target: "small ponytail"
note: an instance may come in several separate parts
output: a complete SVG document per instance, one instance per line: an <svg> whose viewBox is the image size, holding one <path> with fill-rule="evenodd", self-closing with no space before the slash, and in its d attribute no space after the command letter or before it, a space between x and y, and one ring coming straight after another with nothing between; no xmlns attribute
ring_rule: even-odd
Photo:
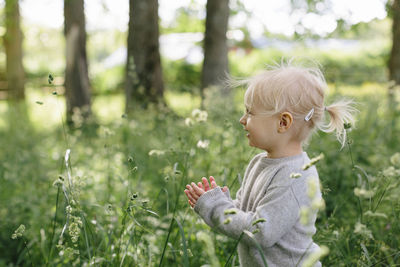
<svg viewBox="0 0 400 267"><path fill-rule="evenodd" d="M330 114L330 120L328 124L322 124L317 127L322 131L327 132L331 132L336 131L336 136L338 140L341 144L343 149L346 142L346 130L343 124L349 124L354 125L355 120L354 115L358 110L354 107L355 103L353 100L346 99L342 99L330 105L325 107L325 110Z"/></svg>

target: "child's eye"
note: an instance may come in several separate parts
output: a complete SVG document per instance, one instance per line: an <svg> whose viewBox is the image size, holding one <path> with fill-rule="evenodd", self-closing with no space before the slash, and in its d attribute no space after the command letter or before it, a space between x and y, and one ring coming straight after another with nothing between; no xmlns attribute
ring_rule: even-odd
<svg viewBox="0 0 400 267"><path fill-rule="evenodd" d="M245 115L247 116L251 116L252 114L247 108L245 111Z"/></svg>

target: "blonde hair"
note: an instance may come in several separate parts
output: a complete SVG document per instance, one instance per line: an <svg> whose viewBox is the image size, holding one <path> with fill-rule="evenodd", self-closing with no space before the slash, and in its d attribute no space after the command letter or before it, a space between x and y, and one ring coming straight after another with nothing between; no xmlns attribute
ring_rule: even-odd
<svg viewBox="0 0 400 267"><path fill-rule="evenodd" d="M336 131L336 137L343 147L346 141L346 130L343 125L349 123L353 126L355 120L353 115L357 110L354 106L355 102L350 99L342 99L325 107L324 102L327 85L324 77L319 67L312 67L294 66L290 62L278 64L248 79L237 80L235 81L231 80L230 84L234 86L241 85L247 85L247 89L244 96L244 104L250 111L255 104L263 109L262 114L273 115L286 111L291 113L294 119L293 125L296 138L303 142L307 142L308 140L317 129L326 132L332 132ZM312 117L307 122L305 118L313 108ZM326 124L325 115L326 110L330 116L330 121Z"/></svg>

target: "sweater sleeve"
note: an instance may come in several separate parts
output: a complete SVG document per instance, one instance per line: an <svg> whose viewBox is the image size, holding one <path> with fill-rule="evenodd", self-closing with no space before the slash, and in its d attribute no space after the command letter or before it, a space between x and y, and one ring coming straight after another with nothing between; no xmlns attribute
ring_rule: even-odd
<svg viewBox="0 0 400 267"><path fill-rule="evenodd" d="M220 187L208 191L199 198L194 209L210 227L232 238L237 239L245 229L253 233L258 227L258 231L251 236L244 234L241 241L250 246L255 246L255 241L264 248L271 247L286 233L294 226L299 216L300 208L291 188L290 184L289 186L280 186L269 189L254 212L245 212L237 208L232 200L225 197ZM233 209L236 214L223 214L226 209ZM254 226L252 223L261 218L265 219L265 222L260 222Z"/></svg>
<svg viewBox="0 0 400 267"><path fill-rule="evenodd" d="M240 204L241 194L242 188L239 188L239 189L236 194L236 199L232 200L230 196L230 192L229 189L225 192L224 193L227 198L231 200L234 204L235 208L239 209L240 208Z"/></svg>
<svg viewBox="0 0 400 267"><path fill-rule="evenodd" d="M223 192L228 199L233 202L235 207L238 209L240 208L241 198L243 182L242 180L242 184L241 186L236 193L236 197L233 201L231 198L229 189L225 192ZM250 171L253 167L257 161L264 153L260 153L253 157L253 158L250 162L245 171L244 176L244 180L248 176Z"/></svg>

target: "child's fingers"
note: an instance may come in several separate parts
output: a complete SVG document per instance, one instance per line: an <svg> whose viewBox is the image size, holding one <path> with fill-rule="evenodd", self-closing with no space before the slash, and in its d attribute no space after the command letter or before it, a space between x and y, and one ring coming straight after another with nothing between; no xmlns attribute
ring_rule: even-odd
<svg viewBox="0 0 400 267"><path fill-rule="evenodd" d="M189 191L189 192L191 195L193 199L197 200L202 194L195 190L195 186L198 190L202 190L203 189L199 189L196 185L196 184L192 182L192 186L188 185L186 187Z"/></svg>
<svg viewBox="0 0 400 267"><path fill-rule="evenodd" d="M194 191L198 196L202 196L200 195L204 194L204 190L200 188L194 183L193 182L191 183L193 190L194 188Z"/></svg>
<svg viewBox="0 0 400 267"><path fill-rule="evenodd" d="M204 176L202 179L202 181L204 186L204 190L207 191L211 190L210 189L210 187L208 181Z"/></svg>
<svg viewBox="0 0 400 267"><path fill-rule="evenodd" d="M198 197L198 196L194 190L190 185L187 185L186 188L188 189L188 193L193 199L197 199Z"/></svg>
<svg viewBox="0 0 400 267"><path fill-rule="evenodd" d="M199 183L197 184L199 188L203 189L203 186L201 182L197 182Z"/></svg>
<svg viewBox="0 0 400 267"><path fill-rule="evenodd" d="M196 200L188 190L185 190L185 192L188 198L192 203L196 203Z"/></svg>
<svg viewBox="0 0 400 267"><path fill-rule="evenodd" d="M225 185L222 189L223 192L227 192L228 191L228 187L226 186Z"/></svg>
<svg viewBox="0 0 400 267"><path fill-rule="evenodd" d="M213 176L210 176L211 188L213 189L217 187L217 185Z"/></svg>
<svg viewBox="0 0 400 267"><path fill-rule="evenodd" d="M192 204L194 203L192 202L189 200L188 199L189 204L193 209L195 205L196 204Z"/></svg>

